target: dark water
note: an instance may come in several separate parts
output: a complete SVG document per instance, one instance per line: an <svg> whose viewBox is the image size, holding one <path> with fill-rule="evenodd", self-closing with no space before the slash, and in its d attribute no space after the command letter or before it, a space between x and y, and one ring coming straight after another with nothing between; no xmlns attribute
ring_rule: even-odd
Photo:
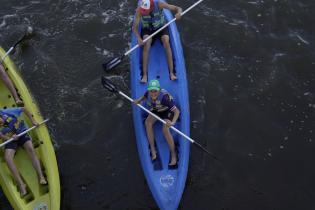
<svg viewBox="0 0 315 210"><path fill-rule="evenodd" d="M315 84L315 39L314 16L315 2L311 0L279 0L253 1L229 0L223 1L213 0L204 2L185 16L178 24L185 53L190 95L192 136L221 158L221 164L215 162L197 149L192 147L188 178L180 209L217 210L310 210L315 209L315 170L314 166L315 152ZM125 210L158 209L146 184L138 158L129 103L104 91L100 85L101 65L103 60L128 49L130 30L136 1L92 0L37 1L1 0L0 13L0 43L7 49L19 36L26 25L33 25L37 35L16 52L13 57L45 116L54 117L48 126L55 141L62 183L62 210L98 209ZM110 76L127 93L129 83L128 60ZM193 1L177 0L169 2L187 8ZM0 209L8 208L3 198Z"/></svg>

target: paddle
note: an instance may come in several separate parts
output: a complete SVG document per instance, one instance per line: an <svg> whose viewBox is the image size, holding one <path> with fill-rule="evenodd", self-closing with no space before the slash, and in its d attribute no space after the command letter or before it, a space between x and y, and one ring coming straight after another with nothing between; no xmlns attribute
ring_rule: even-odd
<svg viewBox="0 0 315 210"><path fill-rule="evenodd" d="M102 78L102 86L111 92L117 94L119 94L127 99L131 102L134 102L134 100L119 90L117 88L111 81L104 76ZM218 160L218 158L212 154L200 144L194 140L190 138L190 137L183 133L173 126L170 127L170 128L177 133L185 138L198 147L208 154L213 158L217 160ZM137 104L138 108L139 107L146 112L151 115L164 124L166 124L166 122L158 116L147 109L140 104Z"/></svg>
<svg viewBox="0 0 315 210"><path fill-rule="evenodd" d="M7 56L14 50L16 46L29 37L33 32L33 28L29 26L28 26L26 31L24 35L9 49L1 59L1 64Z"/></svg>
<svg viewBox="0 0 315 210"><path fill-rule="evenodd" d="M120 64L124 58L126 56L141 46L138 44L132 48L128 51L126 52L122 55L118 57L112 59L102 64L105 71L109 71L111 70ZM156 31L145 39L144 38L143 43L147 42L150 39L172 23L176 21L176 18L174 18L158 30ZM185 14L203 1L204 0L199 0L187 9L181 13L181 16L185 15Z"/></svg>
<svg viewBox="0 0 315 210"><path fill-rule="evenodd" d="M36 126L34 126L24 131L17 135L19 137L20 137L34 129L43 124L47 122L48 121L50 120L48 119L47 119L43 121ZM14 138L10 138L10 139L6 141L1 144L0 143L0 148L13 141L14 141Z"/></svg>

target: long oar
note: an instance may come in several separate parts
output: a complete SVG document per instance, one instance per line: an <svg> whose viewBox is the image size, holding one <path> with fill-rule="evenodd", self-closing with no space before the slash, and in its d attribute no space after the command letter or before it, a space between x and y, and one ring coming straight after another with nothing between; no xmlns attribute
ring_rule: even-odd
<svg viewBox="0 0 315 210"><path fill-rule="evenodd" d="M50 120L48 119L47 119L43 121L36 126L34 126L24 131L17 135L19 137L20 137L25 134L36 128L41 125L47 122L48 121ZM1 144L0 143L0 148L13 141L14 141L14 138L10 138L10 139L6 141Z"/></svg>
<svg viewBox="0 0 315 210"><path fill-rule="evenodd" d="M24 35L11 47L10 48L1 59L1 64L7 56L16 48L16 46L29 37L33 32L33 31L32 27L28 26L30 27L27 27L27 29Z"/></svg>
<svg viewBox="0 0 315 210"><path fill-rule="evenodd" d="M103 67L105 71L109 71L111 70L120 64L124 58L126 56L132 52L140 46L138 43L137 45L132 48L126 52L122 55L118 57L112 59L108 61L103 64ZM176 21L176 18L174 18L158 30L149 36L145 39L144 38L143 43L147 42L150 39L172 23ZM199 0L187 9L181 13L181 16L185 15L186 13L199 4L204 0Z"/></svg>
<svg viewBox="0 0 315 210"><path fill-rule="evenodd" d="M122 92L117 89L117 88L110 80L103 76L102 79L102 83L104 87L105 88L111 92L114 93L119 94L127 99L131 102L134 102L134 100ZM173 126L170 127L170 128L177 133L185 138L208 154L213 158L217 160L218 160L218 158L212 154L200 144L185 134L183 133ZM164 124L166 124L166 122L158 116L147 109L140 104L137 104L138 108L139 107L146 112L151 115Z"/></svg>

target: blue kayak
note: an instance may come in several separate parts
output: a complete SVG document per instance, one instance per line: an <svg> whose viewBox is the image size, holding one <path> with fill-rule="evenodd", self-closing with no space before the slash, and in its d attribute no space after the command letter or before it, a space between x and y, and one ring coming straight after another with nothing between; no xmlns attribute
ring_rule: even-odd
<svg viewBox="0 0 315 210"><path fill-rule="evenodd" d="M144 122L147 116L140 108L133 106L133 118L138 150L142 166L147 182L155 200L160 209L165 210L174 210L178 208L185 185L187 175L189 160L190 142L174 132L172 132L178 153L178 167L175 169L169 169L168 165L170 160L170 150L162 132L162 124L157 121L154 126L155 139L158 155L158 160L152 163L150 153ZM189 98L188 93L185 63L179 34L175 22L169 26L170 41L172 49L175 69L178 80L172 82L169 78L168 68L165 51L159 39L153 43L150 51L148 69L148 81L152 79L159 79L162 88L166 90L174 97L175 103L181 113L178 121L175 126L178 129L189 136L190 132ZM131 82L132 98L138 98L146 92L147 84L141 84L142 48L139 48L131 54ZM167 21L170 21L173 17L170 11L164 10ZM137 45L137 40L134 34L132 34L132 46Z"/></svg>

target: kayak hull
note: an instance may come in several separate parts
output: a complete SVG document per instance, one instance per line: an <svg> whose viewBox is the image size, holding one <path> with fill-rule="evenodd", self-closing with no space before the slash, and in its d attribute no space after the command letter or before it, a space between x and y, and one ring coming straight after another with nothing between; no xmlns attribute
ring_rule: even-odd
<svg viewBox="0 0 315 210"><path fill-rule="evenodd" d="M149 146L144 125L144 121L147 115L137 107L133 106L133 118L139 156L141 163L147 182L155 200L160 209L165 210L174 210L178 208L185 186L189 161L190 143L181 136L172 131L172 135L177 146L179 160L177 169L169 169L168 165L170 158L170 151L162 132L162 124L159 122L155 123L154 128L155 140L158 153L158 159L157 163L152 163L150 155ZM190 124L189 101L185 63L179 34L175 22L168 27L170 38L170 42L173 54L174 64L178 80L173 82L169 78L169 74L165 51L160 41L156 39L150 49L148 69L148 80L157 79L160 81L161 88L165 89L174 97L175 103L181 112L180 117L175 127L189 136L190 134ZM142 47L131 53L131 82L132 98L140 98L146 91L147 85L140 83L142 63ZM174 18L169 11L164 11L167 21L169 21ZM134 34L132 34L132 47L137 44L137 40ZM156 164L159 165L157 170Z"/></svg>
<svg viewBox="0 0 315 210"><path fill-rule="evenodd" d="M43 186L39 185L37 176L35 170L32 166L31 162L24 149L19 148L14 159L22 178L26 184L28 189L28 194L23 198L21 198L17 186L13 180L12 176L3 157L4 151L2 148L0 151L0 183L3 190L12 207L16 210L37 210L41 209L50 210L60 210L60 183L57 162L54 150L46 125L44 124L30 132L35 149L48 181L48 185ZM15 86L26 107L34 116L37 122L43 121L43 117L42 117L34 99L31 95L11 59L8 57L4 60L3 64L11 80ZM0 79L0 109L12 108L16 107L13 97L2 81ZM23 113L22 117L28 126L28 128L32 126L27 118ZM0 50L0 57L4 56L5 52L1 47Z"/></svg>

